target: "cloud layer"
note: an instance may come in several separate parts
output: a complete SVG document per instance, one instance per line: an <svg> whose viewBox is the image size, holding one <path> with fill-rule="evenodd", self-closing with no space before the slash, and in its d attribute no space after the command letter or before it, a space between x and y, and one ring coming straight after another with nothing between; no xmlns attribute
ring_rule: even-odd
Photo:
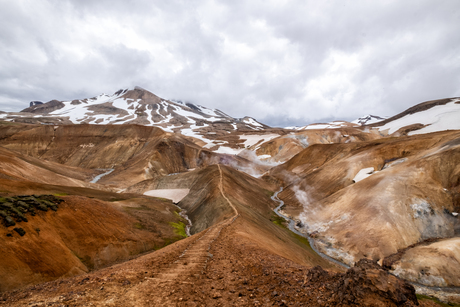
<svg viewBox="0 0 460 307"><path fill-rule="evenodd" d="M395 1L256 1L160 1L20 0L16 1L0 0L0 68L0 110L17 111L27 107L30 100L50 101L91 97L103 92L108 93L130 86L139 85L164 98L184 100L219 109L235 117L252 116L265 123L276 126L298 125L334 119L352 120L364 114L393 115L417 103L427 100L460 95L460 4L457 0L434 1L419 0Z"/></svg>

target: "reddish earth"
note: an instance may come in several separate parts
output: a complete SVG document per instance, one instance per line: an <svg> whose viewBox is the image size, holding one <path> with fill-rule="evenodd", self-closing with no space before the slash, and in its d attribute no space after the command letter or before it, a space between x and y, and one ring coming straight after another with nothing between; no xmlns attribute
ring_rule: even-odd
<svg viewBox="0 0 460 307"><path fill-rule="evenodd" d="M366 274L359 268L346 274L331 273L301 265L260 248L254 242L236 235L239 227L238 219L223 230L214 242L210 242L221 225L176 243L163 249L129 262L117 265L92 273L68 279L63 279L4 294L1 298L0 305L11 306L165 306L416 306L409 298L414 299L415 293L409 289L399 280L378 269L369 269ZM427 302L420 302L420 306L437 306ZM208 255L207 248L209 242L212 245Z"/></svg>
<svg viewBox="0 0 460 307"><path fill-rule="evenodd" d="M36 216L27 216L28 222L22 222L16 223L16 227L20 227L25 231L25 235L21 236L13 231L14 226L10 227L0 226L0 251L2 258L0 269L0 291L10 290L27 285L55 279L62 276L72 276L107 266L120 261L125 261L138 254L157 249L181 238L174 231L168 222L178 222L181 218L175 213L178 209L170 203L147 198L131 198L124 196L127 200L115 202L103 201L80 196L60 196L64 201L59 204L56 212L49 210L48 212L38 211ZM133 202L135 205L128 206L127 202Z"/></svg>
<svg viewBox="0 0 460 307"><path fill-rule="evenodd" d="M57 212L41 213L21 225L27 231L24 237L5 235L12 229L0 228L0 247L5 258L0 264L1 305L8 306L172 306L284 306L413 306L416 302L413 288L405 282L389 274L372 261L363 261L356 267L346 271L322 258L311 249L307 240L290 232L272 211L278 205L270 198L281 185L313 186L312 195L320 201L329 199L330 204L347 191L371 191L372 182L395 170L404 169L402 164L357 184L351 182L356 170L373 165L378 171L392 158L408 158L408 164L429 166L423 175L430 178L433 196L443 187L449 187L449 193L433 200L450 200L449 211L458 207L458 134L450 132L408 138L377 140L378 135L367 135L355 128L344 128L342 132L354 137L353 142L346 143L339 131L298 133L294 138L276 139L260 148L275 157L289 157L300 151L294 158L274 169L262 181L238 170L252 167L265 169L242 157L216 154L202 148L194 141L155 128L132 125L118 126L73 125L58 126L11 125L0 129L0 195L5 196L24 194L60 194L65 201ZM192 236L174 243L180 237L170 223L185 222L175 213L179 210L169 201L141 196L145 190L160 189L189 189L190 193L179 203L193 221ZM285 213L297 215L302 209L293 190L288 188L281 195L286 203ZM371 232L359 231L352 236L348 235L340 242L361 243L364 238L372 241ZM88 183L103 167L116 169L96 184ZM304 150L301 141L306 134L313 144ZM350 212L365 213L363 200L358 208L351 207ZM432 191L420 183L420 192L427 193ZM314 203L319 207L329 208L325 201ZM362 225L368 225L369 216L364 216ZM342 144L320 144L339 140ZM346 228L337 227L339 236ZM429 302L422 301L420 306L430 306ZM431 155L428 162L424 161L426 153ZM120 194L112 191L125 191L131 194ZM337 212L346 207L338 206Z"/></svg>
<svg viewBox="0 0 460 307"><path fill-rule="evenodd" d="M320 262L331 267L311 251L285 228L275 225L261 215L228 196L229 170L218 166L219 173L218 182L219 192L233 212L233 216L193 236L137 259L87 274L66 279L62 279L2 294L0 305L11 306L153 306L300 306L304 305L313 306L413 306L417 302L414 290L410 285L386 273L375 264L366 262L362 265L343 274L338 267L329 273L317 268L311 269L314 263ZM305 258L299 259L298 247L304 249ZM270 228L270 235L264 233ZM421 306L431 306L422 302Z"/></svg>

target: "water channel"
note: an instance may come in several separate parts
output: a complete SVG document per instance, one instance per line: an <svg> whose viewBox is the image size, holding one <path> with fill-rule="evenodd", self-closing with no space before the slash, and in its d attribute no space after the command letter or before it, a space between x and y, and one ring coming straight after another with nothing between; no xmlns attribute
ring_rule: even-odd
<svg viewBox="0 0 460 307"><path fill-rule="evenodd" d="M297 230L295 226L296 222L290 218L280 213L279 211L282 207L284 205L284 201L283 201L278 198L278 194L283 191L283 187L281 187L279 191L275 192L275 194L270 198L279 204L274 210L275 213L280 217L284 219L288 222L288 229L297 234L307 239L308 240L311 247L315 252L323 258L340 266L344 267L348 269L350 267L349 266L321 252L316 248L314 240L309 236L304 234Z"/></svg>
<svg viewBox="0 0 460 307"><path fill-rule="evenodd" d="M106 172L98 175L92 180L91 179L90 183L96 183L103 177L109 174L115 170L113 169L106 169L105 168Z"/></svg>

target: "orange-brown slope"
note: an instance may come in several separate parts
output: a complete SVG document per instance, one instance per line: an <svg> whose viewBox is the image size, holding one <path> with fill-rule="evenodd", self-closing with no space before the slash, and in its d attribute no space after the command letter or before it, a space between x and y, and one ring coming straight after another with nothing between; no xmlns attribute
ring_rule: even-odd
<svg viewBox="0 0 460 307"><path fill-rule="evenodd" d="M394 253L400 249L422 240L435 237L450 237L459 234L460 223L457 217L450 213L460 211L458 197L460 190L459 182L460 170L458 166L460 161L460 134L456 132L443 132L432 134L382 140L358 144L334 145L324 145L305 150L287 163L273 171L274 175L286 178L291 174L297 176L294 182L282 195L287 205L286 211L306 224L306 230L316 236L318 247L331 256L351 264L362 257L371 258L377 260ZM352 180L360 170L369 167L378 172L354 184ZM313 156L313 148L317 151Z"/></svg>
<svg viewBox="0 0 460 307"><path fill-rule="evenodd" d="M103 177L98 183L124 188L145 180L153 179L173 173L183 172L193 169L213 164L220 163L242 168L252 168L251 162L241 157L230 155L223 155L204 150L182 136L164 132L159 128L134 125L65 125L59 126L39 125L0 125L0 146L32 157L55 162L69 166L91 169L115 169L112 173Z"/></svg>
<svg viewBox="0 0 460 307"><path fill-rule="evenodd" d="M83 276L35 286L16 293L5 293L0 303L10 306L19 306L35 302L50 302L70 305L133 306L169 305L190 306L202 305L211 306L234 305L279 305L302 304L312 306L323 306L328 300L332 304L344 299L353 301L357 305L369 306L377 304L389 306L396 306L394 293L399 293L403 285L393 277L381 272L371 273L377 276L386 275L378 282L389 290L386 298L379 292L374 293L355 291L342 285L347 276L324 273L317 275L318 270L308 271L310 266L322 261L312 255L308 248L287 230L269 221L264 212L269 212L269 199L256 185L246 189L234 190L234 183L240 180L252 180L248 178L235 178L234 170L221 166L219 189L228 206L234 207L239 215L234 222L232 217L222 224L217 224L205 231L171 245L157 252L145 255L137 259ZM196 256L202 255L206 261L201 263L200 269L196 270L197 258L187 256L191 253ZM398 295L400 301L409 300L405 296ZM354 282L352 272L347 283ZM247 192L255 195L248 198ZM344 298L336 295L343 292ZM368 289L375 286L366 284ZM209 240L208 235L212 235L213 240ZM406 306L414 306L409 301ZM219 228L219 232L211 231Z"/></svg>
<svg viewBox="0 0 460 307"><path fill-rule="evenodd" d="M13 134L10 129L0 129L0 146L34 157L52 161L66 165L92 169L99 168L107 168L124 163L149 142L155 141L166 134L159 128L130 125L114 125L110 126L96 125L64 125L60 126L40 125L28 125L25 130L20 130Z"/></svg>
<svg viewBox="0 0 460 307"><path fill-rule="evenodd" d="M58 196L65 201L59 204L56 212L49 210L45 212L36 209L36 216L24 213L28 221L16 221L16 225L8 227L4 224L0 225L0 246L2 257L0 268L0 292L61 277L76 275L120 261L128 259L134 255L162 247L182 237L176 234L170 222L185 222L175 213L178 209L169 201L160 201L147 197L139 197L74 187L53 186L30 182L0 179L1 193L8 193L9 199L2 198L1 202L11 202L11 198L18 194L25 195L32 194L63 193L63 190L76 196ZM12 228L25 230L22 236ZM94 197L110 200L110 202L94 199ZM90 195L91 198L77 195Z"/></svg>
<svg viewBox="0 0 460 307"><path fill-rule="evenodd" d="M368 128L352 128L324 129L315 129L292 132L288 134L283 135L263 144L258 148L256 150L257 155L268 155L272 157L268 161L277 162L282 162L287 161L300 152L309 146L316 144L330 144L351 143L374 140L378 139L382 137L377 130L371 130Z"/></svg>
<svg viewBox="0 0 460 307"><path fill-rule="evenodd" d="M89 187L92 185L87 182L95 175L95 171L62 165L54 162L41 160L39 159L23 155L4 148L0 147L0 174L3 178L7 178L16 180L33 181L38 183L53 184L59 184L65 186L70 186Z"/></svg>

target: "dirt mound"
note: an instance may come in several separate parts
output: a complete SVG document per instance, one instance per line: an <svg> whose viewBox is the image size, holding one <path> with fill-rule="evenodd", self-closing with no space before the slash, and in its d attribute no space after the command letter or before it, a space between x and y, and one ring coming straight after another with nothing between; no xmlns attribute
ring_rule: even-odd
<svg viewBox="0 0 460 307"><path fill-rule="evenodd" d="M353 306L400 306L406 303L412 302L413 304L418 305L414 287L408 283L390 274L382 269L377 263L367 259L362 259L351 268L344 274L332 274L325 271L318 266L308 271L306 275L306 280L310 283L321 287L323 286L331 292L331 296L325 300L325 303L334 306L342 304Z"/></svg>

